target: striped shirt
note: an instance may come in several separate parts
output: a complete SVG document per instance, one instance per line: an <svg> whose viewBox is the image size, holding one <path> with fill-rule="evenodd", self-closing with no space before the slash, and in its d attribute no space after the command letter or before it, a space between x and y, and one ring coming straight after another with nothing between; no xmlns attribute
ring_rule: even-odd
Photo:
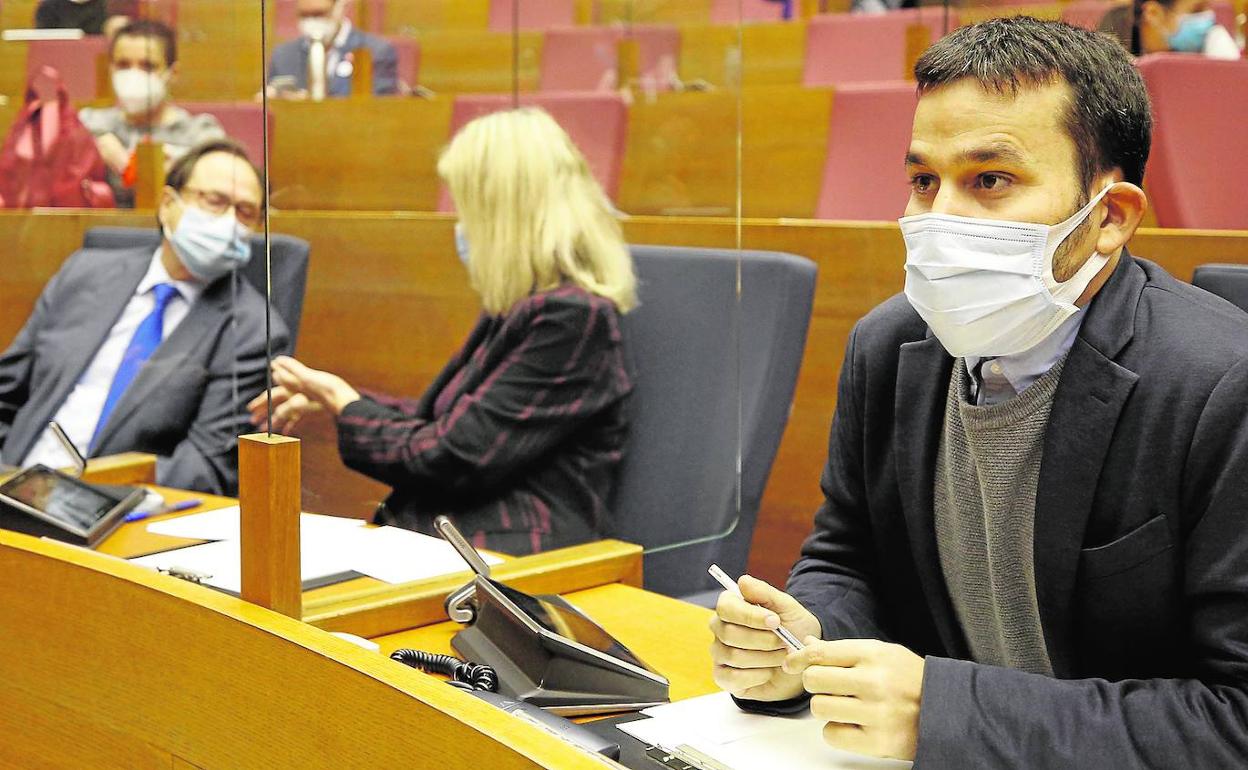
<svg viewBox="0 0 1248 770"><path fill-rule="evenodd" d="M566 286L521 300L504 316L482 315L463 347L418 401L370 393L344 409L338 420L339 450L346 465L394 488L375 520L431 534L434 516L445 512L475 545L517 555L596 539L605 533L609 514L607 505L627 433L626 401L633 385L624 350L618 312L610 301L576 287Z"/></svg>

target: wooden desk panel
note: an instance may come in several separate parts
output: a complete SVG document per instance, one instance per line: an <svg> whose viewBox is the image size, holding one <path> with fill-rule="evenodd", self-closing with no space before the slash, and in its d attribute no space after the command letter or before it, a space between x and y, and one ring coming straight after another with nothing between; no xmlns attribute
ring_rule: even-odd
<svg viewBox="0 0 1248 770"><path fill-rule="evenodd" d="M806 41L806 23L802 21L785 22L745 24L739 31L742 51L738 52L738 28L734 25L699 25L682 27L679 72L683 81L700 79L719 87L782 85L801 85Z"/></svg>
<svg viewBox="0 0 1248 770"><path fill-rule="evenodd" d="M272 230L308 238L314 246L299 354L312 365L344 374L352 383L417 396L461 343L479 307L452 249L452 217L430 214L276 212ZM765 492L752 555L751 570L770 580L783 580L820 500L818 486L844 345L854 322L881 301L902 288L904 248L894 223L746 220L741 228L745 247L783 251L809 256L820 265L814 311L791 417ZM137 215L0 212L0 242L20 244L10 268L0 309L0 344L6 344L22 323L39 290L90 224L131 223ZM342 515L367 515L386 488L344 469L337 457L332 427L321 425L321 432L305 439L305 508ZM1248 232L1145 230L1137 234L1131 249L1160 263L1179 278L1189 280L1195 265L1208 262L1248 263ZM632 217L623 224L630 242L731 248L737 230L732 220L665 217Z"/></svg>
<svg viewBox="0 0 1248 770"><path fill-rule="evenodd" d="M0 616L5 617L5 632L0 634L0 659L21 663L6 666L0 696L0 762L9 767L104 768L335 768L344 767L493 768L602 768L600 763L546 733L435 680L302 623L211 590L64 544L0 531Z"/></svg>
<svg viewBox="0 0 1248 770"><path fill-rule="evenodd" d="M518 43L518 56L513 50L513 34L478 30L437 30L416 35L421 47L419 83L437 93L462 92L472 93L495 92L510 92L513 87L513 69L518 72L520 91L536 90L539 79L543 33L523 30L514 38Z"/></svg>
<svg viewBox="0 0 1248 770"><path fill-rule="evenodd" d="M448 97L426 100L397 97L383 97L364 100L329 100L320 103L281 101L270 102L274 117L274 140L270 149L271 204L274 208L349 209L399 209L436 210L439 184L434 170L438 153L449 138L452 99Z"/></svg>
<svg viewBox="0 0 1248 770"><path fill-rule="evenodd" d="M727 216L736 212L737 170L737 111L740 98L743 131L742 178L743 211L749 216L810 216L814 211L821 185L832 96L831 90L779 86L697 93L660 94L652 101L640 100L630 108L629 135L618 202L619 208L632 214L685 214Z"/></svg>

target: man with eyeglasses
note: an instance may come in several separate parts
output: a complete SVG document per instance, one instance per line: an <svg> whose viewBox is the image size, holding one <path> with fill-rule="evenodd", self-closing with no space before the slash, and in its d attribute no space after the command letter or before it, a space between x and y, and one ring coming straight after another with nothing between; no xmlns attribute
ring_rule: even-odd
<svg viewBox="0 0 1248 770"><path fill-rule="evenodd" d="M239 144L224 138L193 147L170 168L157 216L163 239L154 253L149 247L119 250L83 249L71 256L43 290L32 315L0 360L0 462L12 465L68 466L70 459L45 427L55 419L85 457L136 450L156 454L158 484L219 494L234 494L237 486L236 437L248 429L246 403L264 388L266 363L264 298L246 279L233 274L250 260L249 235L263 218L261 177ZM288 349L288 332L281 318L272 316L273 352Z"/></svg>

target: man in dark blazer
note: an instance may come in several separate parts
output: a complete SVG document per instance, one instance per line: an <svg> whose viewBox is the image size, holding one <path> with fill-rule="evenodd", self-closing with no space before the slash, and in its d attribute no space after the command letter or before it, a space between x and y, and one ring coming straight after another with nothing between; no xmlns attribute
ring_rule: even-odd
<svg viewBox="0 0 1248 770"><path fill-rule="evenodd" d="M1126 53L1106 38L1055 22L1016 18L962 28L933 45L915 65L920 97L907 163L914 191L901 225L907 244L906 291L873 310L854 329L845 355L816 524L783 592L748 576L739 581L745 599L723 594L713 620L715 679L748 709L779 714L811 707L832 746L859 753L914 760L917 768L1245 767L1248 759L1248 314L1179 280L1125 249L1147 205L1140 185L1152 130L1147 95ZM770 630L782 624L809 643L790 654Z"/></svg>
<svg viewBox="0 0 1248 770"><path fill-rule="evenodd" d="M169 169L158 217L165 231L161 246L122 250L82 249L71 256L44 289L29 320L0 359L0 460L10 465L67 465L67 458L46 429L52 418L61 423L81 453L90 457L137 450L156 454L158 484L229 495L237 489L236 436L248 431L245 403L264 388L266 364L264 297L245 279L229 272L251 256L246 233L261 217L261 183L243 148L230 140L216 140L192 149ZM281 317L272 317L274 351L286 350L288 336Z"/></svg>
<svg viewBox="0 0 1248 770"><path fill-rule="evenodd" d="M308 90L308 59L313 34L325 41L327 58L326 95L333 97L349 96L351 92L355 52L367 48L372 58L374 95L393 95L399 92L397 54L394 47L384 39L358 30L346 16L346 6L349 0L297 0L296 6L301 34L298 39L274 47L270 62L268 80L271 86L277 78L286 79L297 93Z"/></svg>

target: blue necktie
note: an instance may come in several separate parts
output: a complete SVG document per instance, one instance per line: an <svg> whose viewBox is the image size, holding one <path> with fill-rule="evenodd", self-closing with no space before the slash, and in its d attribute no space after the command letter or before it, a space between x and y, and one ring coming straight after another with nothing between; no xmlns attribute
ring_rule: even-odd
<svg viewBox="0 0 1248 770"><path fill-rule="evenodd" d="M112 382L91 440L92 451L102 429L116 405L143 365L159 345L163 337L163 315L168 304L179 293L173 285L161 283L151 288L155 299L155 306L149 315L143 319L137 328L125 352Z"/></svg>

